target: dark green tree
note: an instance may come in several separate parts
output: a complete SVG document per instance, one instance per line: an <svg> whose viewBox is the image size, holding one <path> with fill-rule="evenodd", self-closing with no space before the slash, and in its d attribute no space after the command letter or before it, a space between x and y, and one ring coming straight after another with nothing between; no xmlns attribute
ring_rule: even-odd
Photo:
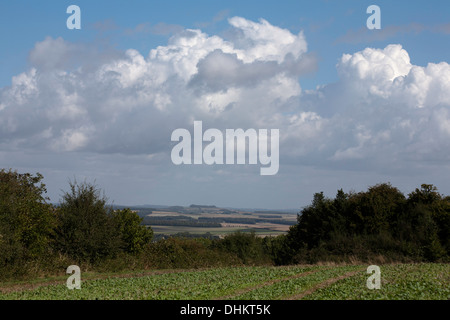
<svg viewBox="0 0 450 320"><path fill-rule="evenodd" d="M10 248L16 248L10 252L13 256L21 251L28 256L35 257L42 255L48 250L51 240L56 221L54 211L48 200L45 196L46 190L45 184L42 183L43 176L38 173L34 176L28 173L21 174L16 171L2 169L0 172L0 244L3 254Z"/></svg>
<svg viewBox="0 0 450 320"><path fill-rule="evenodd" d="M435 186L431 184L422 184L420 189L416 187L415 191L411 192L408 196L408 203L411 204L417 204L419 203L428 205L433 204L438 201L442 199L442 197Z"/></svg>
<svg viewBox="0 0 450 320"><path fill-rule="evenodd" d="M401 218L403 230L398 231L402 236L412 242L415 242L422 251L426 259L430 261L435 261L450 255L450 202L448 197L443 197L438 191L436 187L430 184L422 184L420 189L416 188L413 192L410 193L407 200L408 208L404 213Z"/></svg>
<svg viewBox="0 0 450 320"><path fill-rule="evenodd" d="M403 211L406 199L404 195L399 190L388 183L381 184L369 187L368 191L360 193L355 196L355 203L356 205L354 209L359 218L360 231L367 234L391 233L394 227L399 214Z"/></svg>
<svg viewBox="0 0 450 320"><path fill-rule="evenodd" d="M124 249L126 252L135 254L143 251L145 247L150 243L153 237L153 232L151 228L146 226L142 225L143 218L142 218L135 212L128 208L120 210L113 211L113 218L123 243Z"/></svg>
<svg viewBox="0 0 450 320"><path fill-rule="evenodd" d="M297 219L298 223L291 227L284 242L284 246L289 246L284 252L289 252L292 259L283 259L283 261L304 261L322 259L332 259L350 255L360 257L364 259L378 255L386 255L395 259L405 257L411 258L417 261L448 261L450 250L450 197L442 197L433 185L424 185L414 191L406 198L399 190L388 183L382 183L371 187L364 192L346 194L342 190L338 191L335 199L328 199L321 193L316 193L310 206L305 207L299 214Z"/></svg>
<svg viewBox="0 0 450 320"><path fill-rule="evenodd" d="M315 193L311 205L302 209L297 218L298 224L290 229L290 234L291 232L290 238L293 246L297 248L306 245L307 248L311 248L317 246L320 241L325 241L329 239L331 233L338 227L337 222L338 218L335 206L333 200L325 197L323 192Z"/></svg>
<svg viewBox="0 0 450 320"><path fill-rule="evenodd" d="M70 182L70 190L63 195L58 210L59 225L57 231L56 243L60 251L72 258L81 261L97 262L106 257L112 257L119 252L122 244L118 230L112 215L113 211L111 207L107 205L107 200L95 185L88 183L79 184L76 182Z"/></svg>

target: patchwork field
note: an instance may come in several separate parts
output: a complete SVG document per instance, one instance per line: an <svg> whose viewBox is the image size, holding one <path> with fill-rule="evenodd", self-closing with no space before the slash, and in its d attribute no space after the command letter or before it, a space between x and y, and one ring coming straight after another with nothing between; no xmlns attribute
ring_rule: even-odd
<svg viewBox="0 0 450 320"><path fill-rule="evenodd" d="M184 207L179 206L155 209L149 208L135 208L135 210L144 220L144 224L150 226L156 235L165 235L169 236L181 233L186 233L197 235L209 233L213 236L222 237L226 235L237 231L246 232L255 232L255 234L262 236L283 234L287 232L290 226L296 223L297 216L294 212L248 211L236 209L226 209L213 206L194 206Z"/></svg>
<svg viewBox="0 0 450 320"><path fill-rule="evenodd" d="M200 270L157 271L141 273L103 276L81 276L81 290L68 290L65 279L29 284L12 284L0 286L0 299L7 300L87 300L248 300L359 300L450 300L450 269L448 264L433 264L381 265L381 289L368 289L367 280L370 276L365 265L328 266L313 265L274 267L235 267Z"/></svg>

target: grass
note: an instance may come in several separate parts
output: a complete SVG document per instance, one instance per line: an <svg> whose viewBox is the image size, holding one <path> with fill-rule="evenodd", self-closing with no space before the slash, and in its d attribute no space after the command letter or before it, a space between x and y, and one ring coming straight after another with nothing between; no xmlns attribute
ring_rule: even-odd
<svg viewBox="0 0 450 320"><path fill-rule="evenodd" d="M198 270L185 270L155 271L151 273L117 274L102 275L101 279L95 277L100 275L81 273L82 286L81 290L68 290L65 284L66 278L56 277L49 283L34 283L33 288L21 282L12 287L8 284L10 289L0 295L0 299L9 300L166 300L209 300L218 299L273 300L277 299L342 300L348 299L357 300L446 300L450 298L449 264L428 264L381 265L381 290L369 290L365 284L370 275L366 273L367 266L355 265L330 266L324 265L309 265L274 267L265 266L251 267L233 267Z"/></svg>

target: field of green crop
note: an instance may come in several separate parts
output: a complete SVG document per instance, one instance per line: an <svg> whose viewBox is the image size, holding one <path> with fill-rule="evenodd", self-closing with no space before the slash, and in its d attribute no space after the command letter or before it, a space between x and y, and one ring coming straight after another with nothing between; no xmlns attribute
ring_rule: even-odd
<svg viewBox="0 0 450 320"><path fill-rule="evenodd" d="M415 264L389 265L381 267L381 288L378 290L367 290L367 287L359 285L367 280L368 275L364 272L352 277L346 278L327 287L317 290L307 298L311 299L328 300L341 299L364 300L408 300L412 299L417 300L446 300L450 299L450 264L429 264Z"/></svg>
<svg viewBox="0 0 450 320"><path fill-rule="evenodd" d="M43 285L34 289L14 289L0 294L0 299L7 300L25 299L54 300L110 300L138 300L142 299L161 300L235 300L316 299L336 300L349 299L354 300L361 299L370 300L377 299L400 300L446 300L450 298L450 264L403 264L401 265L381 265L381 289L367 289L366 282L370 274L366 273L367 266L359 265L337 266L296 266L274 267L240 267L187 271L177 271L151 274L143 276L111 277L104 279L95 279L83 280L83 272L81 276L82 283L81 289L69 290L63 280L61 284Z"/></svg>

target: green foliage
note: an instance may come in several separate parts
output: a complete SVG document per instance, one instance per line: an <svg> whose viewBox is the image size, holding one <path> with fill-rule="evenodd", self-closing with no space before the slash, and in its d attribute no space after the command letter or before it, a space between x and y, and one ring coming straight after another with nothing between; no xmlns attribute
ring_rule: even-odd
<svg viewBox="0 0 450 320"><path fill-rule="evenodd" d="M204 238L182 238L174 237L172 238L160 240L151 244L142 254L141 259L146 261L146 267L156 269L190 268L226 266L235 265L239 265L243 262L233 253L219 250L215 247L217 240L211 240Z"/></svg>
<svg viewBox="0 0 450 320"><path fill-rule="evenodd" d="M206 270L154 272L145 274L137 273L133 276L120 277L120 275L112 276L106 279L86 279L82 276L81 290L68 290L63 280L59 285L43 286L33 290L23 290L0 295L0 299L17 300L138 300L205 300L209 299L268 300L296 298L311 300L377 300L381 299L396 300L448 300L450 296L450 285L448 275L448 265L442 264L423 264L381 265L381 288L377 290L369 290L366 284L369 276L366 272L367 265L339 266L321 266L243 267L210 268Z"/></svg>
<svg viewBox="0 0 450 320"><path fill-rule="evenodd" d="M274 237L260 237L253 233L236 232L219 239L209 234L202 239L183 234L168 239L154 240L152 229L144 225L143 218L128 208L114 211L96 186L88 183L69 183L69 191L63 193L60 205L56 208L47 203L46 191L42 175L0 170L0 280L24 278L38 271L40 275L63 270L71 264L104 271L112 270L197 268L227 266L313 263L328 261L339 263L351 261L384 262L419 262L423 261L450 262L450 198L439 194L436 187L426 184L416 189L406 197L396 188L388 184L378 184L358 193L346 193L342 190L338 190L334 199L325 197L322 192L314 195L311 205L303 208L297 217L297 223L291 226L287 234ZM181 216L173 219L184 222L199 221ZM199 218L201 224L219 223L215 220L204 220Z"/></svg>
<svg viewBox="0 0 450 320"><path fill-rule="evenodd" d="M227 235L221 241L217 243L217 247L222 250L235 254L244 264L254 264L269 263L270 259L269 255L264 251L263 243L263 239L256 236L254 232L244 233L239 231L234 233Z"/></svg>
<svg viewBox="0 0 450 320"><path fill-rule="evenodd" d="M34 274L40 275L63 270L70 264L76 264L84 268L108 271L141 268L189 268L239 265L243 263L270 263L269 243L253 234L241 234L231 235L224 239L202 239L181 237L151 242L153 237L152 229L144 225L141 216L127 208L115 211L107 204L107 200L95 184L70 182L68 191L63 193L60 203L55 209L44 201L45 186L41 182L42 177L39 173L35 176L2 170L0 176L0 281L7 279L23 279Z"/></svg>
<svg viewBox="0 0 450 320"><path fill-rule="evenodd" d="M0 279L7 275L16 276L26 272L27 261L49 254L49 247L51 243L53 231L56 222L54 212L44 195L46 191L45 185L40 181L44 178L38 173L34 176L30 174L21 174L15 171L1 169L0 175Z"/></svg>
<svg viewBox="0 0 450 320"><path fill-rule="evenodd" d="M397 188L393 187L389 184L379 184L369 188L368 192L362 192L349 198L353 201L353 209L360 219L362 224L359 229L360 233L377 234L390 231L396 219L403 209L405 202L405 197Z"/></svg>
<svg viewBox="0 0 450 320"><path fill-rule="evenodd" d="M118 253L122 244L119 233L112 215L112 209L106 205L107 199L100 194L100 190L94 185L87 183L80 184L70 182L70 191L64 193L61 204L58 209L59 224L56 230L56 247L63 253L74 259L82 261L88 261L94 263L104 258L113 256Z"/></svg>
<svg viewBox="0 0 450 320"><path fill-rule="evenodd" d="M310 267L305 267L302 269L294 269L299 276L294 276L286 277L280 281L268 284L255 289L233 297L234 299L245 300L264 300L287 299L291 297L294 297L300 293L304 292L325 281L342 275L350 271L361 269L361 266L340 266L331 268L326 266L312 266Z"/></svg>
<svg viewBox="0 0 450 320"><path fill-rule="evenodd" d="M415 222L408 230L418 235L420 244L424 249L429 261L434 261L450 255L450 197L444 197L438 193L437 188L432 185L424 184L420 188L409 194L408 203L408 208L412 215L403 218Z"/></svg>
<svg viewBox="0 0 450 320"><path fill-rule="evenodd" d="M127 209L117 210L112 213L113 219L122 241L123 242L124 250L129 253L136 254L142 252L145 248L151 241L153 236L153 232L151 228L148 228L142 224L143 219L137 213L130 210L131 209L125 208Z"/></svg>
<svg viewBox="0 0 450 320"><path fill-rule="evenodd" d="M289 245L287 235L282 234L275 237L267 237L263 238L263 244L262 242L264 252L269 256L272 262L276 265L280 265L287 264L288 260L293 253L293 249Z"/></svg>
<svg viewBox="0 0 450 320"><path fill-rule="evenodd" d="M406 198L398 189L388 184L379 184L369 188L366 192L346 194L340 189L334 199L325 198L323 193L316 193L310 206L304 208L298 216L298 223L290 228L286 242L287 246L292 249L290 256L284 256L283 263L302 262L312 263L322 260L330 260L334 261L354 257L363 260L370 260L381 255L390 260L439 261L448 261L450 257L449 245L450 215L450 199L442 197L432 185L422 185L421 189L417 189Z"/></svg>
<svg viewBox="0 0 450 320"><path fill-rule="evenodd" d="M305 298L312 300L448 300L450 297L450 285L448 275L448 265L444 264L430 263L425 264L380 265L381 273L381 288L376 290L370 290L364 285L369 275L364 271L354 276L336 282L330 286L318 290Z"/></svg>

